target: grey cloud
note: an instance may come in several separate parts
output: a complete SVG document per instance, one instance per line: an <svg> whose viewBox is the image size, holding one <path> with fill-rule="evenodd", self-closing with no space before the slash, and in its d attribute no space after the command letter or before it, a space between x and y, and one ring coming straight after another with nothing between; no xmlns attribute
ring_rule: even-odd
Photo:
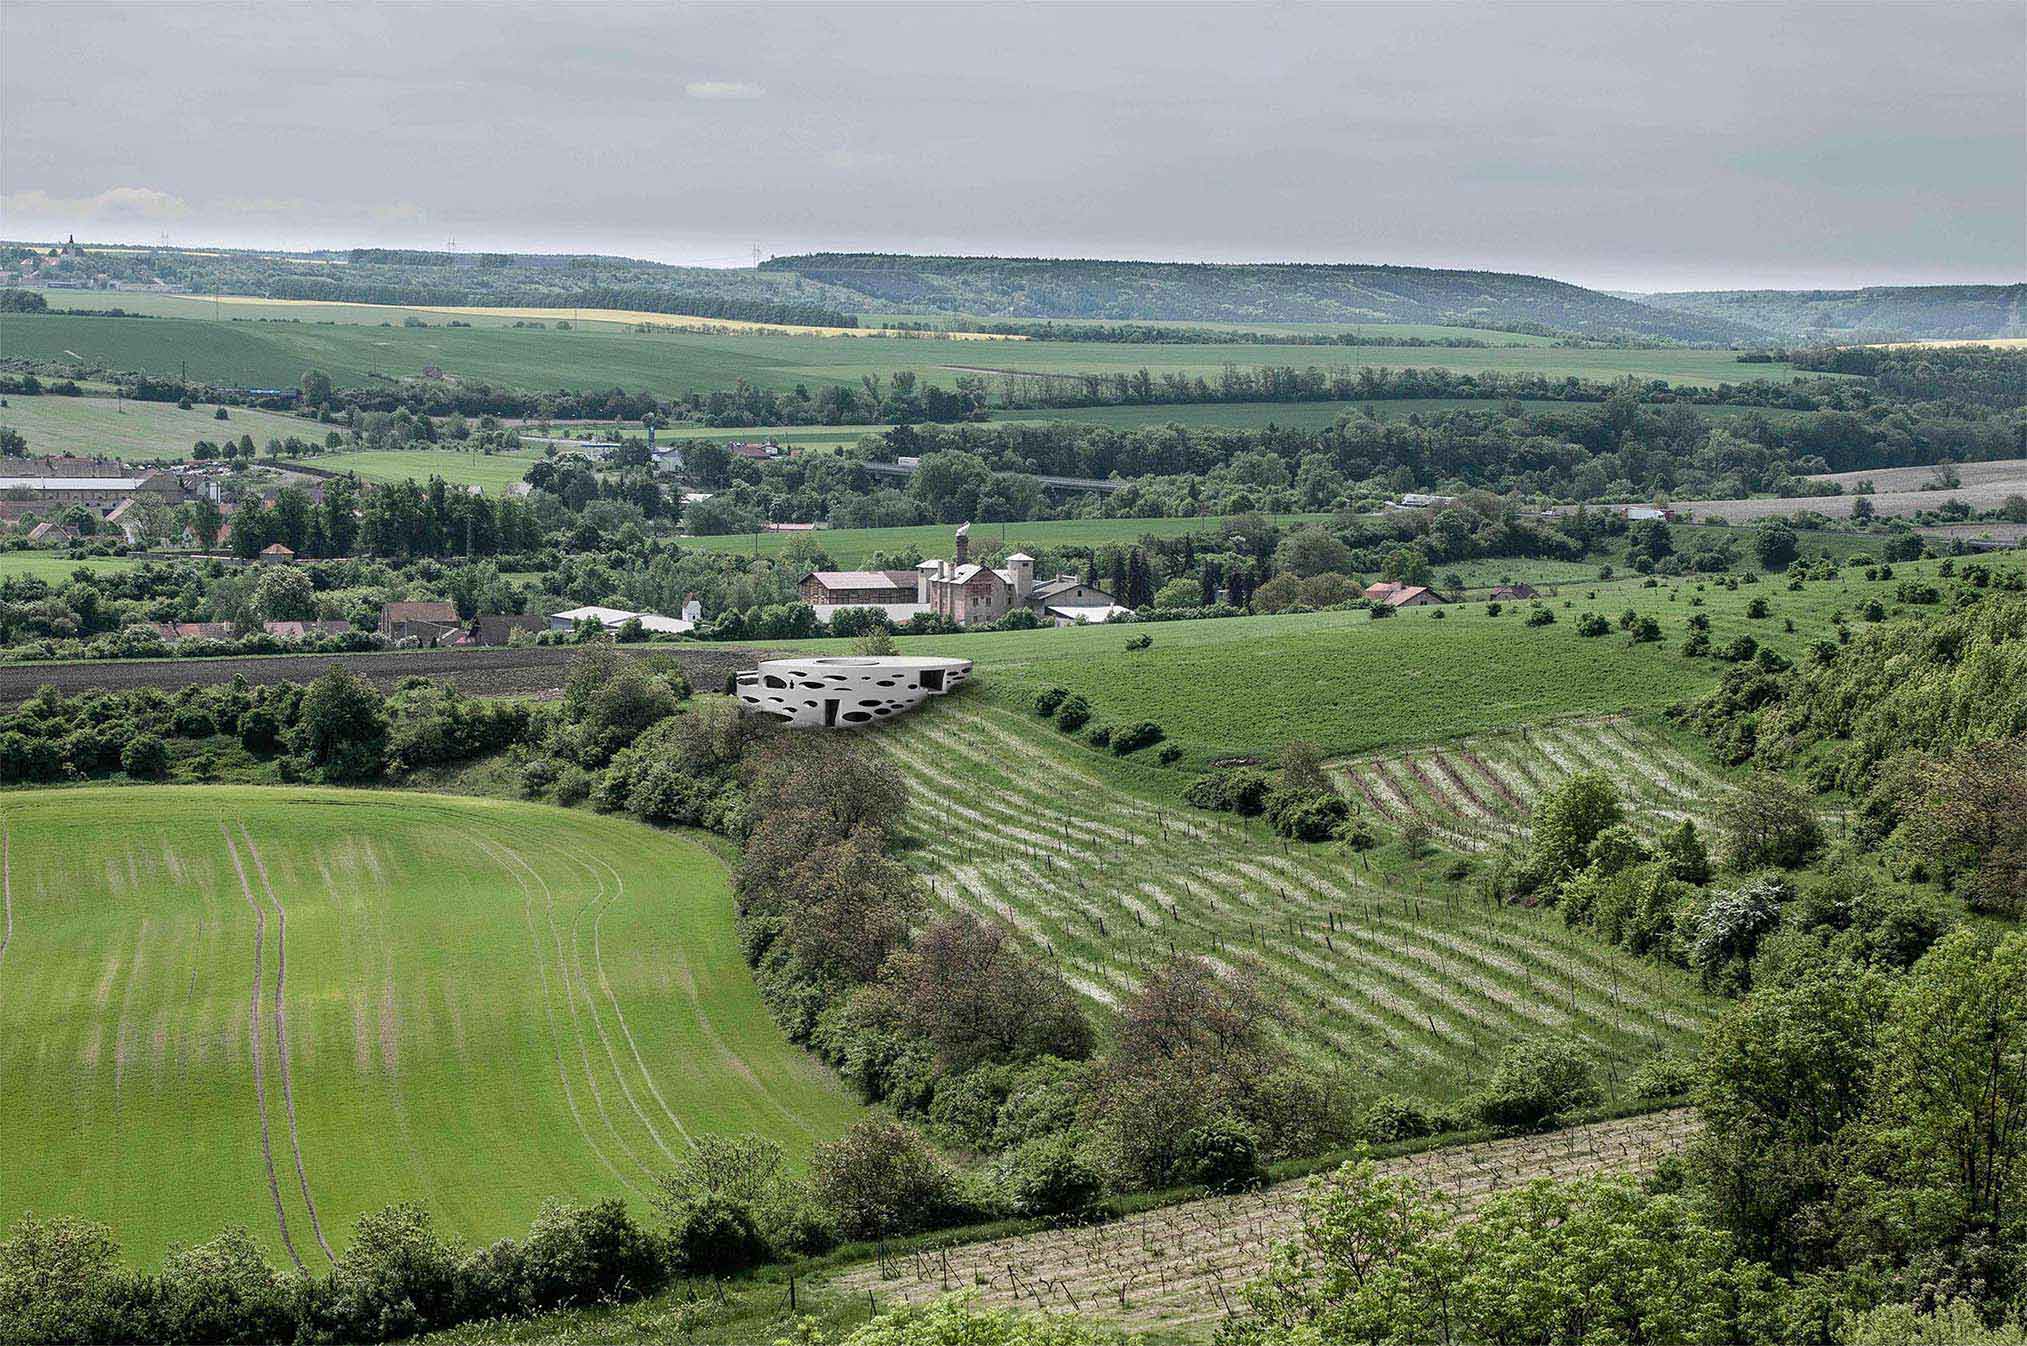
<svg viewBox="0 0 2027 1346"><path fill-rule="evenodd" d="M2027 5L1999 3L1116 5L321 5L314 7L89 6L12 0L0 64L0 233L45 234L116 228L99 199L135 185L187 207L130 228L187 242L436 245L618 251L707 264L816 247L1187 258L1370 261L1523 270L1618 288L2010 280L2027 273ZM295 214L233 208L247 201L303 203Z"/></svg>

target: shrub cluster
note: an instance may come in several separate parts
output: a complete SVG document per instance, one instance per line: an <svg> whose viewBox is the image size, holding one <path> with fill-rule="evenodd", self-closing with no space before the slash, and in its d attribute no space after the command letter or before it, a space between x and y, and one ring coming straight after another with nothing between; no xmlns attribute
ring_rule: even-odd
<svg viewBox="0 0 2027 1346"><path fill-rule="evenodd" d="M0 1343L82 1343L144 1341L165 1343L386 1341L466 1322L535 1313L560 1306L630 1298L652 1293L690 1267L670 1238L639 1226L620 1199L582 1205L547 1203L524 1238L464 1250L437 1234L426 1211L404 1204L363 1215L347 1250L324 1275L277 1271L242 1229L170 1253L159 1272L128 1270L111 1230L82 1219L23 1217L0 1243Z"/></svg>

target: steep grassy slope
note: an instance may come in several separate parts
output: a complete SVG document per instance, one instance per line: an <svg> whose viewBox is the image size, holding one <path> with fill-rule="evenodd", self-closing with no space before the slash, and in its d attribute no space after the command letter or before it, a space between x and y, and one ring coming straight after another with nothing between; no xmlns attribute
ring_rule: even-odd
<svg viewBox="0 0 2027 1346"><path fill-rule="evenodd" d="M151 1265L168 1245L244 1224L276 1256L322 1267L362 1212L397 1199L424 1202L447 1229L474 1240L521 1232L546 1196L639 1195L693 1134L766 1132L798 1155L844 1127L856 1111L819 1067L787 1045L763 1010L734 940L730 897L720 862L693 844L634 824L534 806L420 795L288 788L162 787L20 793L0 799L7 938L0 970L0 1153L0 1226L24 1212L74 1212L113 1223L136 1261Z"/></svg>
<svg viewBox="0 0 2027 1346"><path fill-rule="evenodd" d="M1177 949L1228 963L1257 959L1301 1050L1352 1068L1367 1084L1445 1101L1465 1093L1507 1042L1530 1031L1569 1034L1593 1047L1615 1080L1650 1053L1687 1046L1713 1009L1688 978L1608 949L1547 912L1487 903L1437 878L1438 862L1409 862L1389 852L1350 857L1332 846L1288 846L1261 826L1166 803L1142 775L1081 751L1037 722L966 696L882 728L875 738L905 767L916 795L905 835L941 904L1009 921L1048 955L1101 1011L1129 995L1150 963Z"/></svg>

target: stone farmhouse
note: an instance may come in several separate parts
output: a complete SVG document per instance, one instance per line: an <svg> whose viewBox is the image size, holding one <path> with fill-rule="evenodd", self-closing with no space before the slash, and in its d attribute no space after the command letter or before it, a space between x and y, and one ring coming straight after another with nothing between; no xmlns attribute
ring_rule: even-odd
<svg viewBox="0 0 2027 1346"><path fill-rule="evenodd" d="M1386 581L1373 584L1365 589L1363 596L1389 608L1397 608L1441 604L1446 601L1426 586L1412 586L1392 581Z"/></svg>
<svg viewBox="0 0 2027 1346"><path fill-rule="evenodd" d="M921 613L930 613L958 625L983 625L1000 620L1016 609L1028 608L1044 621L1063 627L1081 622L1103 622L1130 612L1104 591L1065 573L1037 583L1034 574L1034 558L1020 552L1009 556L1001 568L982 566L969 562L969 524L955 531L953 559L925 560L911 571L814 571L800 578L800 596L826 625L839 609L872 607L883 611L892 622L904 622Z"/></svg>

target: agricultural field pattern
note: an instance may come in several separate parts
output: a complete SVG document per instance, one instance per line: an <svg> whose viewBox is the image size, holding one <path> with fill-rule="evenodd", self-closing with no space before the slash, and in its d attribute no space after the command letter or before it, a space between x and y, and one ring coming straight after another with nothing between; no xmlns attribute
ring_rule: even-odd
<svg viewBox="0 0 2027 1346"><path fill-rule="evenodd" d="M839 1086L784 1040L764 1011L733 939L730 895L721 862L695 844L630 823L531 805L337 790L176 786L13 795L0 814L6 921L0 953L0 1077L9 1081L0 1148L38 1161L0 1168L0 1226L28 1211L68 1211L116 1222L130 1257L148 1266L169 1246L244 1225L280 1263L327 1269L363 1211L414 1199L462 1236L481 1241L520 1231L551 1195L644 1197L656 1175L698 1134L769 1134L799 1160L858 1113Z"/></svg>
<svg viewBox="0 0 2027 1346"><path fill-rule="evenodd" d="M1572 1034L1597 1050L1612 1084L1649 1054L1687 1047L1716 1010L1687 977L1621 954L1549 914L1470 897L1415 872L1382 873L1371 859L1328 847L1288 846L1259 826L1142 797L1089 756L1020 716L966 697L881 729L879 741L905 769L917 799L903 840L941 905L1012 924L1103 1013L1129 997L1148 970L1172 951L1200 954L1223 966L1252 962L1290 1013L1293 1042L1313 1058L1351 1067L1375 1087L1444 1100L1464 1094L1509 1041L1537 1031ZM1614 735L1591 750L1627 756L1632 745Z"/></svg>
<svg viewBox="0 0 2027 1346"><path fill-rule="evenodd" d="M1686 819L1705 826L1707 806L1724 787L1718 777L1669 743L1665 735L1620 716L1558 722L1465 738L1456 742L1330 763L1331 774L1379 820L1396 828L1421 819L1439 843L1461 852L1482 852L1525 843L1531 800L1580 771L1603 774L1617 786L1637 828L1652 833Z"/></svg>

